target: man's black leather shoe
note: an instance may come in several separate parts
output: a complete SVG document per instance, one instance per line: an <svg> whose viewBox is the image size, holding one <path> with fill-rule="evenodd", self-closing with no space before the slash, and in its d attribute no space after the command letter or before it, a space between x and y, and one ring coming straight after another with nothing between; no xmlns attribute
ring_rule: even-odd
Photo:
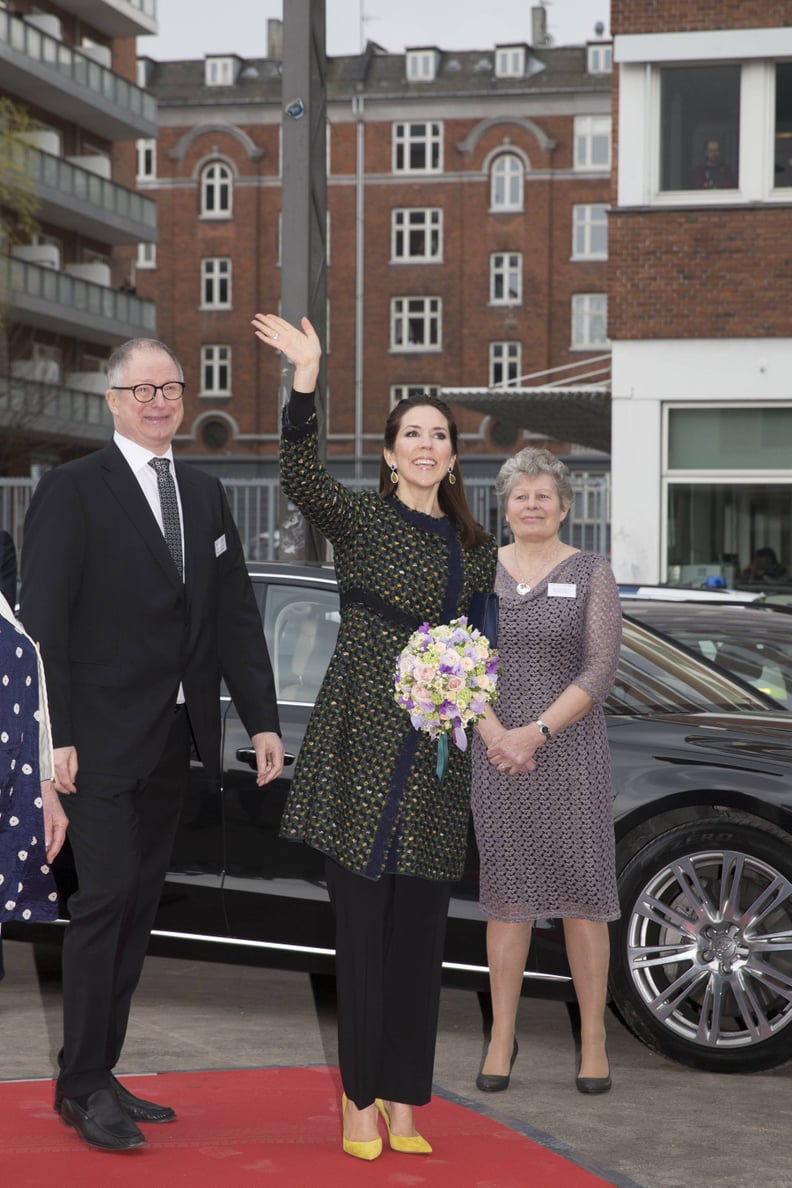
<svg viewBox="0 0 792 1188"><path fill-rule="evenodd" d="M128 1117L136 1122L149 1123L166 1123L175 1120L177 1113L170 1107L152 1102L134 1095L113 1076L111 1084L121 1108Z"/></svg>
<svg viewBox="0 0 792 1188"><path fill-rule="evenodd" d="M136 1125L122 1110L112 1089L100 1089L87 1096L84 1106L74 1098L62 1097L60 1101L60 1115L64 1124L74 1129L87 1144L100 1149L111 1151L129 1150L146 1144L145 1137Z"/></svg>
<svg viewBox="0 0 792 1188"><path fill-rule="evenodd" d="M154 1123L166 1123L175 1120L176 1114L172 1108L137 1097L128 1090L111 1074L111 1091L115 1093L119 1104L123 1112L135 1122ZM56 1113L61 1113L63 1097L61 1088L56 1084L54 1100L54 1109Z"/></svg>

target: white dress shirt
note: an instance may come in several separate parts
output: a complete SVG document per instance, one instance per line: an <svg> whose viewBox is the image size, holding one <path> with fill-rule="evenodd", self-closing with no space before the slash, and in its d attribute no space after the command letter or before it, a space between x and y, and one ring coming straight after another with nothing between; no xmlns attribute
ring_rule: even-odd
<svg viewBox="0 0 792 1188"><path fill-rule="evenodd" d="M148 464L151 459L157 457L168 458L176 492L179 514L182 550L182 556L184 557L184 539L183 516L179 488L176 475L172 450L170 446L164 454L158 455L114 431L114 441L132 470L141 488L163 534L164 530L159 496L157 475L155 469Z"/></svg>

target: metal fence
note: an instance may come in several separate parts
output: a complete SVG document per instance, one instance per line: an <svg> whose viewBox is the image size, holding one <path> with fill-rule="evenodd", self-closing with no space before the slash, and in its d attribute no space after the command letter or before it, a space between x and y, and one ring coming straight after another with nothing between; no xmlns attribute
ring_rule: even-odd
<svg viewBox="0 0 792 1188"><path fill-rule="evenodd" d="M238 527L247 559L251 561L270 561L278 558L279 484L277 478L235 479L222 479ZM575 496L571 513L564 525L564 539L576 547L609 555L609 480L607 475L577 475L572 478ZM11 532L20 551L23 543L23 523L34 485L33 478L0 478L0 526ZM464 481L473 516L503 543L510 537L504 525L491 480L474 478ZM344 484L351 488L364 489L373 487L370 480L346 479Z"/></svg>
<svg viewBox="0 0 792 1188"><path fill-rule="evenodd" d="M279 486L277 479L225 479L224 483L234 518L238 526L247 558L252 561L268 561L278 559L278 508ZM607 475L578 475L573 478L575 497L571 513L565 524L564 537L574 547L609 555L609 479ZM500 543L509 539L509 532L505 529L492 482L487 479L466 478L465 486L473 517L495 535ZM345 486L354 489L372 489L371 480L344 479Z"/></svg>

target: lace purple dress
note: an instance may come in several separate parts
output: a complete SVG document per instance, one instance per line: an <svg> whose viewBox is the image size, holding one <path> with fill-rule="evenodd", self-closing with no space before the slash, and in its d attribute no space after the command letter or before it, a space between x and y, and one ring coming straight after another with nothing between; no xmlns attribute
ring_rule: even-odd
<svg viewBox="0 0 792 1188"><path fill-rule="evenodd" d="M472 808L480 857L480 906L485 916L508 922L527 922L546 917L575 917L606 922L618 917L610 758L602 703L611 687L618 658L623 623L616 585L608 561L596 554L580 552L571 555L530 592L521 597L512 576L498 563L495 587L500 599L499 647L502 663L496 712L503 726L511 729L537 719L571 682L581 687L596 703L587 715L548 741L537 751L535 772L503 777L489 761L480 736L474 735Z"/></svg>

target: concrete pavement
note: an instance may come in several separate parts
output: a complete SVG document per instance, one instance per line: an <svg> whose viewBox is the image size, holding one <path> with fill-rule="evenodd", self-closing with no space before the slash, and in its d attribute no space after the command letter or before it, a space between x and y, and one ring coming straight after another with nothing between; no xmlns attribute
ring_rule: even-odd
<svg viewBox="0 0 792 1188"><path fill-rule="evenodd" d="M473 1086L482 1051L482 1023L476 994L446 988L442 997L435 1075L436 1086L533 1135L538 1131L575 1150L583 1165L613 1170L617 1184L633 1181L648 1188L792 1188L792 1067L750 1076L726 1076L693 1071L649 1053L612 1015L609 1019L609 1046L614 1082L612 1093L587 1100L574 1089L575 1058L568 1013L565 1004L523 999L518 1028L520 1051L507 1093L481 1095ZM148 958L136 998L121 1073L276 1065L336 1063L336 1036L332 996L315 995L308 975L186 960ZM57 982L39 983L30 945L5 941L6 979L0 986L1 1079L53 1076L60 1035L60 988Z"/></svg>

